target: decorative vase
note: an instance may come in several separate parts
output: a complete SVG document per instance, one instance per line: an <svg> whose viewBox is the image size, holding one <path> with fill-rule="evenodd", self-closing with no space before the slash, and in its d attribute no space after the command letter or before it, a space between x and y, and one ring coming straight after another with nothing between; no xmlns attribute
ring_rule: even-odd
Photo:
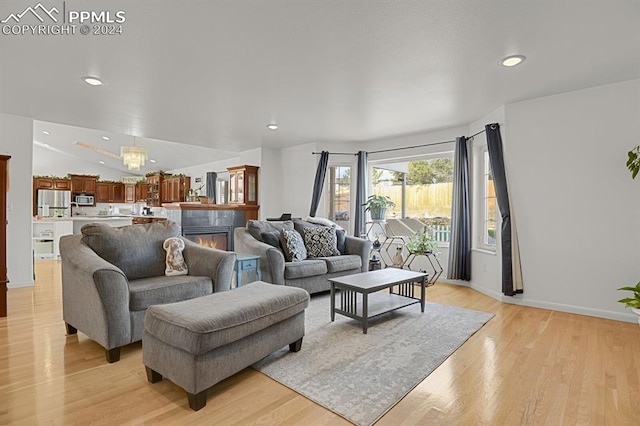
<svg viewBox="0 0 640 426"><path fill-rule="evenodd" d="M638 322L640 326L640 309L634 308L632 308L632 310L638 317Z"/></svg>
<svg viewBox="0 0 640 426"><path fill-rule="evenodd" d="M384 221L385 218L386 208L382 208L378 209L371 208L370 210L371 220L374 221Z"/></svg>

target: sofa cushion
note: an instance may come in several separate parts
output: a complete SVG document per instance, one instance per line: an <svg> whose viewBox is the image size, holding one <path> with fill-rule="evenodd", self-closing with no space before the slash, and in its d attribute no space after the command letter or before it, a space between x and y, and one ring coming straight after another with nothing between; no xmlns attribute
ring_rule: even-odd
<svg viewBox="0 0 640 426"><path fill-rule="evenodd" d="M362 265L362 260L360 256L356 255L343 255L339 256L335 256L319 258L325 261L327 265L327 269L329 273L340 272L355 269L361 269Z"/></svg>
<svg viewBox="0 0 640 426"><path fill-rule="evenodd" d="M142 278L129 281L130 306L129 307L131 311L138 311L147 309L151 305L177 302L183 300L204 296L213 292L213 286L211 277L182 275L184 276L165 276Z"/></svg>
<svg viewBox="0 0 640 426"><path fill-rule="evenodd" d="M335 227L331 227L319 226L320 227L308 228L303 229L303 237L305 246L307 250L307 256L312 258L341 255L337 248L337 240Z"/></svg>
<svg viewBox="0 0 640 426"><path fill-rule="evenodd" d="M307 258L307 251L302 236L296 231L283 229L280 235L280 239L286 261L293 262L301 261Z"/></svg>
<svg viewBox="0 0 640 426"><path fill-rule="evenodd" d="M200 355L260 331L302 312L309 305L309 294L301 289L269 284L262 282L253 282L232 291L217 293L189 301L153 306L146 313L144 326L146 331L162 341L193 355Z"/></svg>
<svg viewBox="0 0 640 426"><path fill-rule="evenodd" d="M346 232L344 229L340 229L336 228L337 246L338 251L342 254L346 254Z"/></svg>
<svg viewBox="0 0 640 426"><path fill-rule="evenodd" d="M296 279L319 275L323 275L328 272L327 263L326 261L318 259L309 259L297 262L289 262L285 263L284 275L285 279Z"/></svg>
<svg viewBox="0 0 640 426"><path fill-rule="evenodd" d="M302 236L305 229L310 229L319 227L323 227L324 225L318 223L314 223L298 219L293 221L294 229L298 231ZM336 226L337 248L340 253L346 253L346 231L342 228Z"/></svg>
<svg viewBox="0 0 640 426"><path fill-rule="evenodd" d="M82 240L102 258L122 270L129 280L134 280L139 278L165 275L165 252L163 248L163 243L167 238L180 236L180 227L173 221L159 221L150 224L134 225L119 227L112 227L102 223L92 223L85 225L81 228Z"/></svg>
<svg viewBox="0 0 640 426"><path fill-rule="evenodd" d="M248 231L255 239L259 241L263 241L261 234L264 232L276 231L279 232L283 229L292 230L294 229L293 222L291 221L277 222L279 221L270 221L248 220L246 227Z"/></svg>

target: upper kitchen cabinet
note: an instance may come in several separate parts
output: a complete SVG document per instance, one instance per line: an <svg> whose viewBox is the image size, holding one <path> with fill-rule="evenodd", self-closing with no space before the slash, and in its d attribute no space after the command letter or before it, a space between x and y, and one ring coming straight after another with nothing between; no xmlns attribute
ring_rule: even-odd
<svg viewBox="0 0 640 426"><path fill-rule="evenodd" d="M125 184L118 182L96 182L95 201L98 203L125 203Z"/></svg>
<svg viewBox="0 0 640 426"><path fill-rule="evenodd" d="M73 193L95 194L96 189L96 185L98 176L90 175L75 175L71 175L71 189Z"/></svg>
<svg viewBox="0 0 640 426"><path fill-rule="evenodd" d="M167 191L163 195L163 201L168 202L185 202L187 193L190 188L190 177L184 176L176 176L174 177L169 177L165 178L163 186L163 191Z"/></svg>
<svg viewBox="0 0 640 426"><path fill-rule="evenodd" d="M63 190L71 190L71 180L64 178L40 177L33 177L33 184L34 190L40 189Z"/></svg>
<svg viewBox="0 0 640 426"><path fill-rule="evenodd" d="M258 166L242 165L242 166L228 167L229 175L229 204L258 205Z"/></svg>

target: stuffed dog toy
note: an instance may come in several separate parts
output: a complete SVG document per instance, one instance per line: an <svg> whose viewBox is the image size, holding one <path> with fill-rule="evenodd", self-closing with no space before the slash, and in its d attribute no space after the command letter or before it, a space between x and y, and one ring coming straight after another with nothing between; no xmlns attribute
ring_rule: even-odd
<svg viewBox="0 0 640 426"><path fill-rule="evenodd" d="M166 263L165 276L185 275L188 274L188 269L182 253L182 251L185 247L184 241L180 238L173 237L165 240L163 244L163 249L167 252L166 259Z"/></svg>

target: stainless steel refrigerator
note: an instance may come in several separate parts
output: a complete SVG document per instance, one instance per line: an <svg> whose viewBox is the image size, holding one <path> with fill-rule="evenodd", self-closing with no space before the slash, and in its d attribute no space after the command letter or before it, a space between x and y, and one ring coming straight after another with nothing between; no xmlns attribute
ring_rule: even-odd
<svg viewBox="0 0 640 426"><path fill-rule="evenodd" d="M45 190L39 189L37 193L37 214L43 217L70 217L71 213L71 192L64 190Z"/></svg>

